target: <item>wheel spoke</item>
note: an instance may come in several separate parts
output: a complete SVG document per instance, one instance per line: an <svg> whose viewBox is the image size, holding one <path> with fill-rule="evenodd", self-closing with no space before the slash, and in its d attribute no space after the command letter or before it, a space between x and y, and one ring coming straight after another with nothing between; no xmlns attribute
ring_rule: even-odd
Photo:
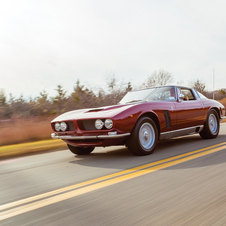
<svg viewBox="0 0 226 226"><path fill-rule="evenodd" d="M216 134L218 129L218 124L217 119L215 115L216 114L210 114L209 117L209 128L212 134Z"/></svg>
<svg viewBox="0 0 226 226"><path fill-rule="evenodd" d="M139 137L140 143L146 150L150 149L153 145L155 141L155 133L154 129L150 123L144 123L140 128L139 133Z"/></svg>

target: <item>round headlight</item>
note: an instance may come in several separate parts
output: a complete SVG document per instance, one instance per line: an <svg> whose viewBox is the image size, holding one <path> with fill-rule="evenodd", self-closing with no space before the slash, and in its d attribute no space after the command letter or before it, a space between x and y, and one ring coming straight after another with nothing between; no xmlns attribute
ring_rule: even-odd
<svg viewBox="0 0 226 226"><path fill-rule="evenodd" d="M110 119L106 119L105 122L105 126L107 129L111 129L113 126L113 121Z"/></svg>
<svg viewBox="0 0 226 226"><path fill-rule="evenodd" d="M65 122L61 122L61 129L62 131L66 131L67 127L67 124Z"/></svg>
<svg viewBox="0 0 226 226"><path fill-rule="evenodd" d="M55 123L55 130L59 132L61 128L60 123L56 122L58 123Z"/></svg>
<svg viewBox="0 0 226 226"><path fill-rule="evenodd" d="M95 121L95 125L96 129L100 130L101 129L103 128L104 124L104 122L102 120L98 119Z"/></svg>

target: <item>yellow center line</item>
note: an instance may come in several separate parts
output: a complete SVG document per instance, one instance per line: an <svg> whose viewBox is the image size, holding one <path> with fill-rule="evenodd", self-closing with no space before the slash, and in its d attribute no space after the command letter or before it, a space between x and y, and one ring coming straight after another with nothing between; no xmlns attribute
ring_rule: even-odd
<svg viewBox="0 0 226 226"><path fill-rule="evenodd" d="M201 149L184 154L176 156L163 160L158 161L141 166L137 167L117 173L102 177L96 179L81 183L61 189L59 189L52 192L44 193L43 195L39 195L0 206L2 210L12 207L16 207L14 208L0 213L0 221L14 216L34 210L43 207L74 197L102 188L125 181L131 179L171 166L181 163L203 156L225 149L226 149L226 142L220 144ZM17 207L14 206L20 205L26 203L33 201L40 199L41 198L46 198L29 204ZM65 190L66 188L68 192L59 195L59 191ZM75 188L79 188L79 189L71 191L72 187ZM57 194L53 197L49 197L50 195ZM85 185L89 185L88 186L80 188ZM100 183L92 184L95 182L99 182ZM105 179L107 181L102 181Z"/></svg>
<svg viewBox="0 0 226 226"><path fill-rule="evenodd" d="M221 146L226 144L226 141L222 143L218 144L208 147L200 149L187 153L179 155L165 159L150 163L133 168L108 175L94 179L83 182L52 191L48 192L38 195L20 200L16 201L6 204L0 206L0 211L20 205L31 202L41 199L55 195L85 186L115 177L134 172L135 171L139 170L152 166L160 164L190 155L200 152L217 147Z"/></svg>

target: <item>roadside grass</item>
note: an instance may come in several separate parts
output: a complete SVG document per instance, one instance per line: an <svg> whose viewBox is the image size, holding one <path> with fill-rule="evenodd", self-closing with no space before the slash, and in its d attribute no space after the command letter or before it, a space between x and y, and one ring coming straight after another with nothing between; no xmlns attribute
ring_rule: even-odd
<svg viewBox="0 0 226 226"><path fill-rule="evenodd" d="M52 130L50 121L57 116L37 116L35 117L25 117L9 119L4 119L0 120L0 160L3 159L13 157L21 156L34 153L37 153L59 149L63 149L63 148L67 149L66 143L61 140L52 140L51 137Z"/></svg>
<svg viewBox="0 0 226 226"><path fill-rule="evenodd" d="M67 148L67 147L66 143L61 140L42 140L44 141L39 141L27 143L23 143L19 144L2 146L0 148L0 160L3 159L13 157L21 156L29 154L39 153L43 152L48 151L59 149Z"/></svg>
<svg viewBox="0 0 226 226"><path fill-rule="evenodd" d="M36 141L45 140L51 139L51 133L53 132L50 123L52 119L56 117L57 116L37 116L35 117L23 117L19 118L7 119L0 120L0 146L6 145L17 144Z"/></svg>
<svg viewBox="0 0 226 226"><path fill-rule="evenodd" d="M221 99L223 100L219 100L219 102L225 106L226 106L226 98Z"/></svg>

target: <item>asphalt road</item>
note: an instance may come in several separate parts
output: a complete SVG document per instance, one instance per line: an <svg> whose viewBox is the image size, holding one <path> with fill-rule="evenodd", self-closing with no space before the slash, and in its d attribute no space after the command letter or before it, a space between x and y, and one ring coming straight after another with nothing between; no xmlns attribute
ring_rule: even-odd
<svg viewBox="0 0 226 226"><path fill-rule="evenodd" d="M0 162L0 226L27 225L110 225L164 225L217 225L226 225L226 123L223 123L218 138L210 140L203 140L197 135L193 135L166 141L159 142L155 151L152 155L139 157L131 155L125 147L96 148L90 156L75 156L67 150L7 160Z"/></svg>

